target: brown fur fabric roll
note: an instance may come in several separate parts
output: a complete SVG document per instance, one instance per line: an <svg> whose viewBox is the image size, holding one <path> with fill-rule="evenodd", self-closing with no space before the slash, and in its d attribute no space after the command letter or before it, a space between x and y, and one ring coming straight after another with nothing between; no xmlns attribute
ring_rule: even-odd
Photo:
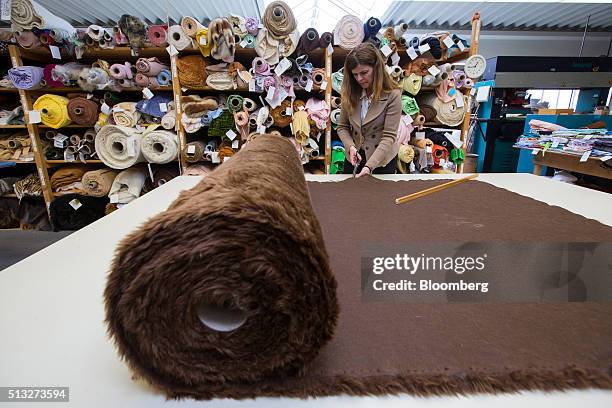
<svg viewBox="0 0 612 408"><path fill-rule="evenodd" d="M191 95L187 96L181 96L181 103L183 107L183 111L187 116L192 117L200 117L206 114L208 111L218 109L218 103L216 99L212 97L201 97L197 95Z"/></svg>
<svg viewBox="0 0 612 408"><path fill-rule="evenodd" d="M202 55L187 55L177 59L177 68L180 85L189 88L197 88L206 86L207 73L206 71L207 61Z"/></svg>
<svg viewBox="0 0 612 408"><path fill-rule="evenodd" d="M211 173L192 189L181 193L167 210L153 217L119 244L105 290L106 323L120 354L134 372L171 397L182 396L209 398L235 395L236 388L265 389L268 382L298 375L332 337L338 315L335 279L331 272L320 226L312 208L301 164L293 144L283 137L264 135L255 139ZM246 315L245 324L231 331L216 331L203 324L198 315L198 308L203 304L241 311Z"/></svg>

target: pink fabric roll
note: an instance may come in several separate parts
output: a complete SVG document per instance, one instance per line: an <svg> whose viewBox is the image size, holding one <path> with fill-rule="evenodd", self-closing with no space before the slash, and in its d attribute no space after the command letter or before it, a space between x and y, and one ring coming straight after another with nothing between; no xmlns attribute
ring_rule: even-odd
<svg viewBox="0 0 612 408"><path fill-rule="evenodd" d="M254 58L252 64L253 72L257 75L261 76L265 76L272 75L272 73L271 68L269 64L265 59L259 57L255 57L257 58Z"/></svg>
<svg viewBox="0 0 612 408"><path fill-rule="evenodd" d="M410 139L412 131L414 130L414 127L412 123L408 125L405 124L404 120L400 120L400 122L398 128L397 138L396 142L398 145L405 144L409 144Z"/></svg>
<svg viewBox="0 0 612 408"><path fill-rule="evenodd" d="M43 76L46 82L47 86L52 87L63 87L64 85L62 81L59 81L53 80L52 73L53 70L56 66L56 64L49 64L44 67L43 72Z"/></svg>
<svg viewBox="0 0 612 408"><path fill-rule="evenodd" d="M128 61L123 64L114 64L110 66L110 76L116 79L133 79L131 65Z"/></svg>
<svg viewBox="0 0 612 408"><path fill-rule="evenodd" d="M139 58L136 63L136 68L139 72L144 74L148 76L157 76L161 70L165 69L169 69L168 66L160 62L157 57L153 57L149 58Z"/></svg>
<svg viewBox="0 0 612 408"><path fill-rule="evenodd" d="M118 26L113 27L113 36L115 41L117 45L127 45L129 42L127 38Z"/></svg>
<svg viewBox="0 0 612 408"><path fill-rule="evenodd" d="M294 85L293 78L290 76L281 76L280 83L279 85L284 88L290 98L295 98Z"/></svg>
<svg viewBox="0 0 612 408"><path fill-rule="evenodd" d="M148 28L147 35L149 40L154 46L159 47L164 47L168 44L167 41L167 33L168 25L153 25Z"/></svg>
<svg viewBox="0 0 612 408"><path fill-rule="evenodd" d="M138 86L144 87L148 87L149 83L149 77L142 73L138 73L135 78L135 81Z"/></svg>
<svg viewBox="0 0 612 408"><path fill-rule="evenodd" d="M272 87L276 87L277 83L276 78L275 76L268 76L264 77L263 85L265 90L272 86Z"/></svg>
<svg viewBox="0 0 612 408"><path fill-rule="evenodd" d="M325 101L320 99L314 98L310 98L306 104L306 110L310 119L314 121L318 129L325 129L326 127L330 111Z"/></svg>
<svg viewBox="0 0 612 408"><path fill-rule="evenodd" d="M33 48L40 47L42 44L37 36L33 32L29 31L25 31L21 32L15 32L14 37L19 45L23 48L28 49Z"/></svg>
<svg viewBox="0 0 612 408"><path fill-rule="evenodd" d="M117 80L117 81L120 87L125 88L129 88L134 87L134 81L130 79L124 78L120 79Z"/></svg>

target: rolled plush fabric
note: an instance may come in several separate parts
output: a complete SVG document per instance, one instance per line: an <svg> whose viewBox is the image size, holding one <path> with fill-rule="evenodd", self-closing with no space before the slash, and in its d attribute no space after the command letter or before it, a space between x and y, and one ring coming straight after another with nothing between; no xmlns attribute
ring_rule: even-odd
<svg viewBox="0 0 612 408"><path fill-rule="evenodd" d="M113 182L119 171L111 169L105 168L103 169L89 171L84 174L81 181L83 188L83 193L90 196L101 197L107 196L109 192Z"/></svg>
<svg viewBox="0 0 612 408"><path fill-rule="evenodd" d="M184 114L190 117L200 117L204 115L209 111L214 110L218 108L218 102L215 98L211 97L201 97L197 95L188 95L181 97L181 103L183 110Z"/></svg>
<svg viewBox="0 0 612 408"><path fill-rule="evenodd" d="M243 101L243 105L244 109L248 111L249 113L254 111L257 109L257 105L252 99L248 98L244 98Z"/></svg>
<svg viewBox="0 0 612 408"><path fill-rule="evenodd" d="M116 79L133 79L133 73L132 66L128 61L123 64L119 64L119 63L111 65L109 72L110 76Z"/></svg>
<svg viewBox="0 0 612 408"><path fill-rule="evenodd" d="M320 38L318 33L315 28L308 28L301 36L297 46L297 55L306 54L320 47Z"/></svg>
<svg viewBox="0 0 612 408"><path fill-rule="evenodd" d="M142 73L138 73L135 77L135 81L136 85L137 85L144 88L144 87L148 87L150 82L150 77Z"/></svg>
<svg viewBox="0 0 612 408"><path fill-rule="evenodd" d="M228 161L209 174L193 189L185 192L164 212L156 216L121 242L111 268L105 293L106 316L112 338L133 371L170 396L186 392L192 395L209 395L218 385L222 375L224 384L236 384L274 378L281 379L303 369L332 337L338 314L336 283L330 268L320 226L312 208L301 164L293 144L283 137L267 135L255 139ZM240 330L233 331L230 336L202 324L195 310L227 308L247 320ZM235 363L236 352L252 361L247 371ZM171 340L178 338L195 338L186 352L184 343ZM216 260L194 266L194 258ZM185 242L176 239L177 234L194 242L185 248ZM150 343L160 344L165 353L157 353ZM175 305L171 314L162 302ZM191 365L204 368L200 370L182 369ZM229 231L233 231L231 242L226 238ZM227 257L227 253L236 253L236 257ZM280 337L269 333L286 333ZM297 320L286 316L301 316ZM131 352L139 346L139 353Z"/></svg>
<svg viewBox="0 0 612 408"><path fill-rule="evenodd" d="M341 107L341 99L342 98L333 96L331 99L331 105L332 109L340 109Z"/></svg>
<svg viewBox="0 0 612 408"><path fill-rule="evenodd" d="M136 108L137 102L122 102L113 106L112 111L112 116L115 123L120 126L129 127L133 127L137 124L140 117L140 112L138 112Z"/></svg>
<svg viewBox="0 0 612 408"><path fill-rule="evenodd" d="M181 85L190 88L196 88L205 87L207 76L206 69L207 63L204 57L200 55L187 55L177 59L177 68L179 81Z"/></svg>
<svg viewBox="0 0 612 408"><path fill-rule="evenodd" d="M147 32L147 36L151 44L157 47L165 47L167 44L167 35L168 25L164 24L165 25L153 25L148 28Z"/></svg>
<svg viewBox="0 0 612 408"><path fill-rule="evenodd" d="M122 33L127 37L129 44L132 49L139 49L144 47L147 38L146 31L146 25L142 20L137 17L125 14L120 17L118 24L120 28Z"/></svg>
<svg viewBox="0 0 612 408"><path fill-rule="evenodd" d="M98 119L98 103L90 99L80 97L70 99L67 106L69 118L75 123L82 126L94 126Z"/></svg>
<svg viewBox="0 0 612 408"><path fill-rule="evenodd" d="M67 106L69 101L68 98L62 96L50 94L44 94L37 99L33 105L34 109L40 111L42 123L52 128L57 129L67 125L71 123L71 120L68 114Z"/></svg>
<svg viewBox="0 0 612 408"><path fill-rule="evenodd" d="M80 194L65 194L54 199L50 204L49 210L51 222L55 231L64 230L78 230L92 223L101 218L105 215L104 210L109 198L93 197L87 196ZM76 211L70 203L76 200L81 204Z"/></svg>
<svg viewBox="0 0 612 408"><path fill-rule="evenodd" d="M210 57L210 44L208 41L208 28L202 28L197 31L195 35L195 42L202 55L205 57Z"/></svg>
<svg viewBox="0 0 612 408"><path fill-rule="evenodd" d="M161 63L157 57L153 57L149 58L139 58L136 63L136 67L137 71L142 73L148 76L156 76L163 70L167 70L170 68L165 64Z"/></svg>
<svg viewBox="0 0 612 408"><path fill-rule="evenodd" d="M167 38L167 42L171 45L173 45L178 51L195 48L195 43L194 39L186 34L183 29L180 25L173 25L168 28Z"/></svg>
<svg viewBox="0 0 612 408"><path fill-rule="evenodd" d="M375 37L382 27L382 25L379 19L374 17L370 17L363 26L364 32L364 41L367 40L372 37Z"/></svg>
<svg viewBox="0 0 612 408"><path fill-rule="evenodd" d="M168 86L172 81L172 76L170 71L166 69L163 69L157 74L156 79L160 87L161 86Z"/></svg>
<svg viewBox="0 0 612 408"><path fill-rule="evenodd" d="M211 56L216 59L226 62L234 62L235 42L235 38L231 28L231 23L225 18L218 18L212 20L208 26L208 33L207 33Z"/></svg>
<svg viewBox="0 0 612 408"><path fill-rule="evenodd" d="M96 136L95 143L95 149L101 161L106 165L114 169L125 169L145 160L140 147L140 136L135 129L127 127L114 125L107 125L102 127Z"/></svg>
<svg viewBox="0 0 612 408"><path fill-rule="evenodd" d="M203 160L205 150L205 146L204 142L200 141L195 141L187 144L184 149L182 153L183 158L185 162L194 163Z"/></svg>
<svg viewBox="0 0 612 408"><path fill-rule="evenodd" d="M44 77L44 69L40 67L34 66L22 66L8 69L8 75L11 81L15 88L27 90L28 89L35 89L41 87L41 81Z"/></svg>
<svg viewBox="0 0 612 408"><path fill-rule="evenodd" d="M281 38L286 37L297 29L297 23L290 7L284 1L272 1L265 9L262 22L264 26L272 35L278 39Z"/></svg>
<svg viewBox="0 0 612 408"><path fill-rule="evenodd" d="M233 129L235 125L233 113L228 110L224 109L219 117L213 119L210 125L209 124L208 135L210 137L226 137L227 130Z"/></svg>
<svg viewBox="0 0 612 408"><path fill-rule="evenodd" d="M71 35L76 33L76 29L69 23L53 14L40 4L30 0L12 0L10 4L11 10L11 30L15 32L21 32L26 30L41 29L54 29L66 32Z"/></svg>
<svg viewBox="0 0 612 408"><path fill-rule="evenodd" d="M408 95L402 95L401 99L402 101L402 110L404 114L409 115L414 115L418 113L419 111L419 107L415 99L412 97Z"/></svg>
<svg viewBox="0 0 612 408"><path fill-rule="evenodd" d="M179 176L179 167L175 165L168 165L166 166L155 166L153 170L153 180L149 177L146 178L145 184L142 190L142 195L158 187Z"/></svg>
<svg viewBox="0 0 612 408"><path fill-rule="evenodd" d="M144 133L141 139L141 148L144 158L151 163L163 164L168 163L174 160L178 157L178 152L179 148L178 143L178 137L175 133L164 130L152 130L154 131Z"/></svg>
<svg viewBox="0 0 612 408"><path fill-rule="evenodd" d="M286 113L287 108L291 107L291 101L285 98L280 105L272 109L270 113L274 121L275 126L282 128L289 126L292 121L292 115Z"/></svg>
<svg viewBox="0 0 612 408"><path fill-rule="evenodd" d="M334 30L334 42L342 48L344 49L351 50L364 41L364 36L363 23L359 17L351 15L344 15L338 22Z"/></svg>
<svg viewBox="0 0 612 408"><path fill-rule="evenodd" d="M194 18L188 16L184 16L181 20L181 26L186 35L193 38L195 37L197 31L202 29L205 27L201 23Z"/></svg>
<svg viewBox="0 0 612 408"><path fill-rule="evenodd" d="M25 49L29 49L36 48L42 46L42 44L39 39L37 35L30 31L22 31L14 33L14 37L17 42L21 47Z"/></svg>

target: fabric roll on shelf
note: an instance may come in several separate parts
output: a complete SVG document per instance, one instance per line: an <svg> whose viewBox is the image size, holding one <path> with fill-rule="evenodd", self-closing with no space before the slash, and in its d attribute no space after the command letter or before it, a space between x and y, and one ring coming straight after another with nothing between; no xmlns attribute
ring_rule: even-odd
<svg viewBox="0 0 612 408"><path fill-rule="evenodd" d="M142 194L146 194L156 188L161 186L174 178L179 176L179 167L174 165L167 165L165 166L155 166L153 169L153 181L149 176L146 180L142 190Z"/></svg>
<svg viewBox="0 0 612 408"><path fill-rule="evenodd" d="M320 47L320 38L318 33L315 28L308 28L301 36L298 43L297 48L297 55L307 54L312 51Z"/></svg>
<svg viewBox="0 0 612 408"><path fill-rule="evenodd" d="M252 112L256 110L257 109L257 105L253 99L249 98L244 98L243 101L243 106L248 112Z"/></svg>
<svg viewBox="0 0 612 408"><path fill-rule="evenodd" d="M30 49L37 48L42 46L38 36L31 31L22 31L14 33L14 37L17 42L22 48L26 49Z"/></svg>
<svg viewBox="0 0 612 408"><path fill-rule="evenodd" d="M85 126L94 126L98 119L98 103L90 99L82 97L77 97L69 100L67 107L68 111L68 115L71 121L78 125Z"/></svg>
<svg viewBox="0 0 612 408"><path fill-rule="evenodd" d="M206 69L207 63L205 59L202 55L187 55L177 59L177 72L181 85L190 88L206 87L207 74Z"/></svg>
<svg viewBox="0 0 612 408"><path fill-rule="evenodd" d="M333 73L332 76L332 89L338 93L339 94L341 94L341 90L343 78L343 68L342 68L338 71Z"/></svg>
<svg viewBox="0 0 612 408"><path fill-rule="evenodd" d="M411 48L418 49L418 48L420 44L420 40L418 36L412 36L407 42L406 46Z"/></svg>
<svg viewBox="0 0 612 408"><path fill-rule="evenodd" d="M83 137L84 140L89 143L93 143L95 141L96 135L96 131L93 129L89 129L84 132Z"/></svg>
<svg viewBox="0 0 612 408"><path fill-rule="evenodd" d="M202 141L194 141L187 144L183 150L182 154L184 161L191 163L202 161L204 157L205 150L206 144Z"/></svg>
<svg viewBox="0 0 612 408"><path fill-rule="evenodd" d="M333 34L330 32L325 32L320 35L319 46L324 49L328 47L329 45L333 43Z"/></svg>
<svg viewBox="0 0 612 408"><path fill-rule="evenodd" d="M157 238L154 246L146 246L143 230L137 231L121 242L105 292L106 312L109 329L121 355L127 357L130 368L170 396L186 393L196 395L209 395L218 384L216 380L222 374L225 384L264 381L271 376L280 380L308 364L331 337L337 320L336 283L330 269L320 227L311 206L302 166L293 145L282 137L268 135L253 140L232 159L206 176L200 184L176 200L167 211L150 220L146 226ZM147 281L150 286L134 289L139 293L157 293L156 286L161 285L168 290L167 278L157 274L169 271L164 260L160 262L158 245L162 243L168 251L178 244L176 238L165 240L164 236L179 229L182 236L197 238L199 253L207 259L225 260L218 254L227 253L230 244L215 232L227 233L229 227L238 229L233 236L245 243L266 266L246 260L241 260L241 274L233 274L222 264L218 270L189 268L188 255L184 259L173 257L175 276L185 276L185 283L171 285L175 292L165 294L173 303L205 315L218 304L229 307L241 316L242 330L233 332L230 340L219 341L216 336L196 336L202 325L196 312L180 329L176 326L177 318L168 314L156 316L146 313L145 330L133 330L130 317L143 296L131 297L125 286ZM198 339L185 360L207 369L186 372L173 362L155 353L135 354L127 352L136 344L145 344L154 340L145 333L156 333L155 340L185 336ZM238 299L228 291L216 289L219 274L232 286L244 284L244 275L258 287L265 288L270 285L283 288L281 297L293 300L283 303L281 312L272 312L261 305L279 306L270 296L270 290L241 290L245 298ZM231 364L231 357L212 358L202 350L222 349L233 354L239 351L247 356L259 356L248 372ZM200 294L196 303L179 304L176 299L192 299L176 288L187 287L194 289ZM159 310L160 297L148 294L147 311ZM290 321L280 316L304 315L308 315L289 328ZM186 213L202 217L194 222L184 223ZM151 281L146 274L152 267L159 281ZM260 305L258 310L245 310L246 304ZM299 282L294 285L278 285L278 281ZM177 342L169 341L164 347L177 348ZM276 332L285 332L287 336L265 336ZM265 337L266 346L252 340ZM278 350L284 350L282 361L276 358ZM230 180L237 180L229 174L239 175L239 185ZM254 172L262 177L246 177ZM191 207L198 202L197 213ZM214 232L202 235L202 229Z"/></svg>
<svg viewBox="0 0 612 408"><path fill-rule="evenodd" d="M429 45L430 49L428 52L437 60L441 59L443 55L442 51L442 47L440 41L434 36L425 36L427 37L421 39L420 44L421 45L425 45L425 44Z"/></svg>
<svg viewBox="0 0 612 408"><path fill-rule="evenodd" d="M428 114L424 112L422 104L430 107L434 109L436 115L431 119L435 123L451 126L459 126L463 121L465 113L465 106L458 106L457 101L454 97L450 102L444 102L439 99L436 94L424 94L422 93L417 96L421 112L427 118Z"/></svg>
<svg viewBox="0 0 612 408"><path fill-rule="evenodd" d="M232 112L242 111L244 107L244 99L242 96L238 95L230 95L227 100L227 105L228 109Z"/></svg>
<svg viewBox="0 0 612 408"><path fill-rule="evenodd" d="M132 79L135 73L135 69L130 62L126 62L122 64L118 63L111 65L109 70L109 74L112 78L119 79Z"/></svg>
<svg viewBox="0 0 612 408"><path fill-rule="evenodd" d="M17 32L22 32L26 30L42 29L54 29L66 32L71 35L76 33L76 29L67 21L56 16L40 4L30 0L12 0L10 4L10 10L11 30Z"/></svg>
<svg viewBox="0 0 612 408"><path fill-rule="evenodd" d="M278 39L289 36L292 33L297 30L297 23L290 7L282 1L272 1L265 9L262 22L265 27L274 37Z"/></svg>
<svg viewBox="0 0 612 408"><path fill-rule="evenodd" d="M85 195L97 197L104 197L108 195L113 182L119 171L117 170L105 168L86 172L82 178L83 192Z"/></svg>
<svg viewBox="0 0 612 408"><path fill-rule="evenodd" d="M74 134L69 137L70 144L77 146L81 141L81 136L76 134Z"/></svg>
<svg viewBox="0 0 612 408"><path fill-rule="evenodd" d="M256 36L258 34L259 28L259 21L257 18L253 17L247 17L245 20L245 27L247 31L250 35Z"/></svg>
<svg viewBox="0 0 612 408"><path fill-rule="evenodd" d="M291 107L291 100L285 99L280 105L272 109L270 113L274 121L274 125L280 128L288 127L292 120L292 115L287 113L287 108Z"/></svg>
<svg viewBox="0 0 612 408"><path fill-rule="evenodd" d="M147 31L147 35L149 42L153 45L157 47L165 47L167 44L167 37L168 25L165 24L161 25L153 25L149 27Z"/></svg>
<svg viewBox="0 0 612 408"><path fill-rule="evenodd" d="M155 130L144 133L141 138L141 149L144 157L149 163L165 164L175 160L178 156L179 147L178 144L178 138L176 134L165 130Z"/></svg>
<svg viewBox="0 0 612 408"><path fill-rule="evenodd" d="M127 38L130 48L137 50L144 47L147 38L146 31L146 24L139 18L135 16L125 14L120 17L118 24L121 31Z"/></svg>
<svg viewBox="0 0 612 408"><path fill-rule="evenodd" d="M56 147L52 147L45 150L45 158L48 160L63 160L64 158L64 153L62 149Z"/></svg>
<svg viewBox="0 0 612 408"><path fill-rule="evenodd" d="M341 110L339 109L335 109L331 111L330 116L330 117L332 124L337 126L340 118Z"/></svg>
<svg viewBox="0 0 612 408"><path fill-rule="evenodd" d="M413 126L416 127L422 127L426 122L426 117L422 114L418 114L413 116Z"/></svg>
<svg viewBox="0 0 612 408"><path fill-rule="evenodd" d="M404 77L401 81L401 85L403 90L408 93L414 96L414 95L418 94L422 86L423 78L415 73L412 73Z"/></svg>
<svg viewBox="0 0 612 408"><path fill-rule="evenodd" d="M205 57L210 57L210 45L208 41L208 28L203 28L196 31L195 38L195 42L202 55Z"/></svg>
<svg viewBox="0 0 612 408"><path fill-rule="evenodd" d="M230 22L225 18L217 18L212 20L208 26L208 34L207 32L208 45L210 48L210 53L212 57L218 60L226 62L233 62L236 45Z"/></svg>
<svg viewBox="0 0 612 408"><path fill-rule="evenodd" d="M175 129L176 125L176 110L172 110L168 112L162 117L161 123L162 127L167 130L171 130Z"/></svg>
<svg viewBox="0 0 612 408"><path fill-rule="evenodd" d="M240 136L240 141L246 141L249 131L249 115L247 111L234 112L234 120L235 124Z"/></svg>
<svg viewBox="0 0 612 408"><path fill-rule="evenodd" d="M67 125L71 123L67 107L69 101L68 98L62 96L50 94L44 94L37 98L33 106L34 110L40 111L41 120L43 124L52 128L57 129Z"/></svg>
<svg viewBox="0 0 612 408"><path fill-rule="evenodd" d="M382 25L379 19L374 17L370 17L363 26L364 34L364 40L367 40L372 37L375 37L377 33L381 30L382 26Z"/></svg>
<svg viewBox="0 0 612 408"><path fill-rule="evenodd" d="M331 105L332 109L340 109L341 107L341 99L340 97L332 96L331 101Z"/></svg>
<svg viewBox="0 0 612 408"><path fill-rule="evenodd" d="M186 34L181 26L182 25L173 25L168 28L167 37L167 42L171 45L175 47L179 51L190 49L194 49L196 46L194 39Z"/></svg>
<svg viewBox="0 0 612 408"><path fill-rule="evenodd" d="M170 71L171 70L163 69L157 74L156 79L158 85L161 86L169 86L172 81L172 75Z"/></svg>
<svg viewBox="0 0 612 408"><path fill-rule="evenodd" d="M395 39L399 39L403 37L409 28L407 23L402 23L393 27L394 35Z"/></svg>
<svg viewBox="0 0 612 408"><path fill-rule="evenodd" d="M23 66L19 67L13 67L8 70L8 76L15 88L24 90L35 89L41 87L41 82L44 78L44 68L33 66Z"/></svg>
<svg viewBox="0 0 612 408"><path fill-rule="evenodd" d="M124 205L129 203L140 196L141 193L144 186L148 171L147 171L146 167L137 166L121 171L114 179L108 196L111 202L116 203L119 205Z"/></svg>
<svg viewBox="0 0 612 408"><path fill-rule="evenodd" d="M354 48L359 44L363 42L365 35L362 22L359 17L351 15L345 15L337 22L333 35L335 44L339 45L342 49L350 50Z"/></svg>
<svg viewBox="0 0 612 408"><path fill-rule="evenodd" d="M112 116L115 123L120 126L127 127L134 127L138 122L140 118L140 113L137 109L137 102L122 102L113 106L112 111Z"/></svg>
<svg viewBox="0 0 612 408"><path fill-rule="evenodd" d="M199 21L192 17L188 16L184 16L181 20L180 25L187 36L194 38L198 30L205 28Z"/></svg>
<svg viewBox="0 0 612 408"><path fill-rule="evenodd" d="M135 66L137 71L142 73L148 76L156 76L163 70L169 70L169 66L163 63L156 57L152 57L150 58L139 58L136 62Z"/></svg>
<svg viewBox="0 0 612 408"><path fill-rule="evenodd" d="M101 161L106 165L114 169L125 169L145 160L140 147L140 140L141 136L135 129L127 127L115 125L106 125L100 129L95 138L95 149Z"/></svg>
<svg viewBox="0 0 612 408"><path fill-rule="evenodd" d="M93 197L80 194L66 194L56 197L50 204L49 211L51 220L54 230L77 230L83 228L101 218L105 215L104 210L109 198L103 197ZM78 211L73 207L75 200L79 202Z"/></svg>

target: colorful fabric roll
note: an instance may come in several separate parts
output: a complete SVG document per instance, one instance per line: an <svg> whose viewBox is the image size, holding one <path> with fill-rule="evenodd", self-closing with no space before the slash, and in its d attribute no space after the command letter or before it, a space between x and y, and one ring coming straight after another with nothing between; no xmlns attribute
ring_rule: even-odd
<svg viewBox="0 0 612 408"><path fill-rule="evenodd" d="M290 7L282 1L272 1L265 9L262 22L265 28L270 31L271 34L277 38L286 37L297 29L297 23Z"/></svg>
<svg viewBox="0 0 612 408"><path fill-rule="evenodd" d="M333 33L335 44L339 45L342 49L351 50L364 41L364 31L362 22L359 17L351 15L344 15L338 22Z"/></svg>
<svg viewBox="0 0 612 408"><path fill-rule="evenodd" d="M209 126L208 135L210 137L226 137L227 130L233 129L235 125L234 118L233 114L228 109L224 109L219 117L213 119Z"/></svg>
<svg viewBox="0 0 612 408"><path fill-rule="evenodd" d="M247 17L245 20L245 26L248 33L253 36L257 36L259 29L259 22L257 18L253 17Z"/></svg>
<svg viewBox="0 0 612 408"><path fill-rule="evenodd" d="M193 38L195 37L197 31L203 29L204 27L199 21L192 17L188 16L184 16L181 20L181 26L186 35Z"/></svg>
<svg viewBox="0 0 612 408"><path fill-rule="evenodd" d="M196 88L205 87L207 77L206 68L207 64L205 58L200 55L189 55L182 57L177 58L177 68L179 81L181 85L190 88Z"/></svg>
<svg viewBox="0 0 612 408"><path fill-rule="evenodd" d="M167 37L167 42L171 45L175 47L179 51L195 48L195 43L194 39L186 34L183 29L180 25L173 25L168 28Z"/></svg>
<svg viewBox="0 0 612 408"><path fill-rule="evenodd" d="M227 105L228 109L232 112L236 112L244 110L243 109L244 98L242 96L238 95L230 95L227 100Z"/></svg>
<svg viewBox="0 0 612 408"><path fill-rule="evenodd" d="M401 82L402 87L404 91L409 93L414 96L420 91L422 84L422 77L412 72L409 76L403 78Z"/></svg>
<svg viewBox="0 0 612 408"><path fill-rule="evenodd" d="M208 44L209 42L211 56L216 59L226 62L233 62L235 49L235 38L231 28L230 22L225 18L218 18L211 21L208 27Z"/></svg>
<svg viewBox="0 0 612 408"><path fill-rule="evenodd" d="M291 107L291 101L287 99L282 101L280 105L275 108L271 110L270 114L274 120L274 125L280 127L278 128L283 128L288 126L292 121L292 115L287 113L287 108Z"/></svg>
<svg viewBox="0 0 612 408"><path fill-rule="evenodd" d="M156 77L159 86L168 86L172 81L172 76L170 71L166 69L164 69L160 71Z"/></svg>
<svg viewBox="0 0 612 408"><path fill-rule="evenodd" d="M465 105L461 107L458 106L455 98L448 102L444 102L439 99L436 94L426 93L422 93L418 95L420 111L426 117L428 122L434 122L439 124L443 124L447 126L459 126L463 121L464 116L466 112ZM435 115L431 118L432 108ZM431 108L425 108L423 105L429 106Z"/></svg>
<svg viewBox="0 0 612 408"><path fill-rule="evenodd" d="M136 129L129 127L114 125L107 125L102 127L96 136L95 143L95 149L101 161L107 166L114 169L125 169L145 160L140 147L140 135Z"/></svg>
<svg viewBox="0 0 612 408"><path fill-rule="evenodd" d="M372 37L375 37L382 27L382 25L379 19L374 17L370 17L364 24L363 26L364 34L364 41L367 40Z"/></svg>
<svg viewBox="0 0 612 408"><path fill-rule="evenodd" d="M41 87L41 81L44 77L44 69L40 67L34 66L22 66L8 69L8 75L12 83L16 88L25 90L30 89L35 89Z"/></svg>
<svg viewBox="0 0 612 408"><path fill-rule="evenodd" d="M71 98L67 106L69 118L75 123L81 126L94 126L98 119L98 103L90 99L81 97Z"/></svg>
<svg viewBox="0 0 612 408"><path fill-rule="evenodd" d="M425 38L420 41L420 45L423 45L428 44L430 48L431 49L427 52L430 52L433 57L437 60L439 60L442 56L442 50L440 41L435 37L434 36L430 36Z"/></svg>
<svg viewBox="0 0 612 408"><path fill-rule="evenodd" d="M341 94L342 83L343 79L343 68L338 71L332 74L332 89L334 90L339 94Z"/></svg>
<svg viewBox="0 0 612 408"><path fill-rule="evenodd" d="M302 110L298 110L293 112L292 123L292 134L294 135L296 142L303 146L307 144L310 136L310 125L308 119L308 115L306 111Z"/></svg>
<svg viewBox="0 0 612 408"><path fill-rule="evenodd" d="M331 99L331 105L332 109L340 109L341 107L341 98L339 97L333 96Z"/></svg>
<svg viewBox="0 0 612 408"><path fill-rule="evenodd" d="M154 130L149 132L144 133L141 139L141 149L144 157L149 163L163 164L168 163L174 160L178 157L178 152L179 148L177 135L175 133L164 130Z"/></svg>
<svg viewBox="0 0 612 408"><path fill-rule="evenodd" d="M306 103L306 111L310 120L314 121L317 128L321 130L325 129L328 121L330 111L325 100L314 98L310 98Z"/></svg>
<svg viewBox="0 0 612 408"><path fill-rule="evenodd" d="M137 17L125 14L120 17L118 24L120 28L122 33L127 37L129 44L132 49L139 49L144 47L147 38L146 31L146 26L144 22Z"/></svg>
<svg viewBox="0 0 612 408"><path fill-rule="evenodd" d="M208 41L208 29L206 28L202 28L197 31L195 36L196 44L198 47L203 56L206 57L210 56L210 45Z"/></svg>
<svg viewBox="0 0 612 408"><path fill-rule="evenodd" d="M136 104L136 110L144 114L158 118L162 118L166 113L162 111L161 106L165 105L167 110L168 104L173 100L172 96L167 94L161 93L156 93L152 98L148 99L144 99L140 101Z"/></svg>
<svg viewBox="0 0 612 408"><path fill-rule="evenodd" d="M167 35L168 25L153 25L148 28L147 32L147 36L151 44L157 47L165 47L167 44Z"/></svg>
<svg viewBox="0 0 612 408"><path fill-rule="evenodd" d="M402 95L402 110L404 114L409 115L413 115L418 113L419 111L419 107L415 99L412 97L408 95Z"/></svg>
<svg viewBox="0 0 612 408"><path fill-rule="evenodd" d="M136 85L137 85L144 88L144 87L148 87L150 82L150 77L142 73L137 73L135 77L135 81Z"/></svg>
<svg viewBox="0 0 612 408"><path fill-rule="evenodd" d="M68 22L56 16L44 7L37 3L30 0L12 0L10 9L11 31L16 32L22 32L26 30L42 29L54 29L64 31L73 34L76 32L75 28Z"/></svg>
<svg viewBox="0 0 612 408"><path fill-rule="evenodd" d="M116 125L124 127L134 127L138 122L140 118L140 112L138 112L136 108L137 102L122 102L113 106L112 111L112 116L114 121Z"/></svg>
<svg viewBox="0 0 612 408"><path fill-rule="evenodd" d="M202 141L195 141L193 142L187 143L185 147L182 152L182 156L184 160L189 163L193 163L201 161L204 157L205 147L205 143Z"/></svg>
<svg viewBox="0 0 612 408"><path fill-rule="evenodd" d="M70 116L69 118L67 107L69 101L68 98L62 96L49 94L44 94L37 99L33 105L34 109L40 111L41 116L41 120L43 124L52 128L57 129L67 125L71 123Z"/></svg>
<svg viewBox="0 0 612 408"><path fill-rule="evenodd" d="M136 63L136 67L137 71L142 73L148 76L157 76L161 70L167 70L170 68L165 64L161 63L157 57L153 57L149 58L139 58Z"/></svg>
<svg viewBox="0 0 612 408"><path fill-rule="evenodd" d="M246 34L243 38L240 44L244 47L242 48L254 48L256 43L256 39L253 35L249 34Z"/></svg>

